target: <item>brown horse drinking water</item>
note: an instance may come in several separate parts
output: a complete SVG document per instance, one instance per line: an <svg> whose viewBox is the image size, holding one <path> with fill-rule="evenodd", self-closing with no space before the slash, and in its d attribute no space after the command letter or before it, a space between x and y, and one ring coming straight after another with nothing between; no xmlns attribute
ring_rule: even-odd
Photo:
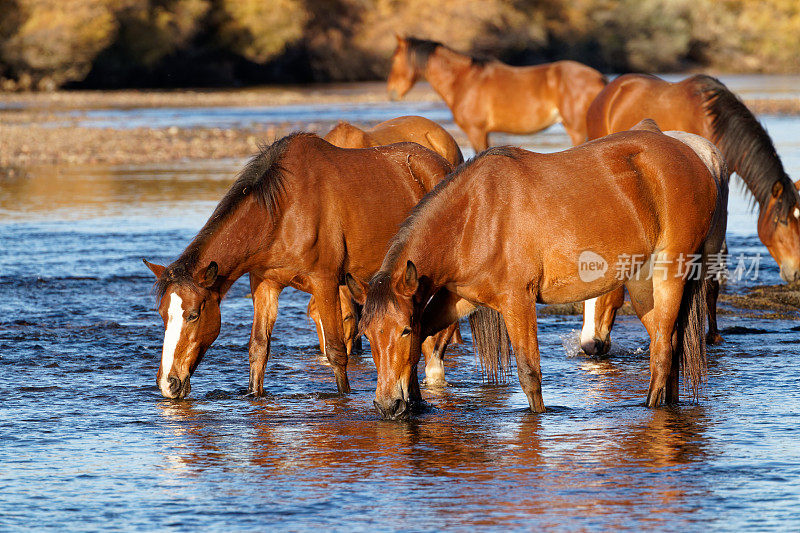
<svg viewBox="0 0 800 533"><path fill-rule="evenodd" d="M781 276L787 283L800 279L800 199L796 187L786 173L769 136L743 102L717 79L703 75L696 75L676 83L670 83L650 75L631 74L618 77L606 86L589 108L587 115L588 137L592 139L627 129L644 118L652 118L664 130L680 130L700 135L716 143L732 171L739 174L758 207L758 235L780 267ZM590 354L605 354L610 346L610 334L616 313L624 300L624 288L587 303L581 337L582 350ZM715 304L709 303L711 323L708 338L712 343L722 341L716 329ZM718 286L712 286L711 298L715 303Z"/></svg>
<svg viewBox="0 0 800 533"><path fill-rule="evenodd" d="M379 267L389 240L416 202L453 168L437 154L412 142L359 150L337 148L312 134L294 134L274 142L248 163L203 228L175 262L166 267L145 262L158 278L156 287L165 328L165 338L157 381L164 397L181 398L190 392L190 377L221 329L220 302L237 278L249 273L255 311L249 347L250 371L249 392L262 395L265 368L269 354L271 334L277 315L279 293L288 286L313 294L318 302L324 333L324 351L333 368L340 393L349 392L339 288L347 271L366 281Z"/></svg>
<svg viewBox="0 0 800 533"><path fill-rule="evenodd" d="M623 284L629 289L635 309L651 337L650 362L651 377L646 404L651 407L678 400L679 365L683 367L684 377L696 397L705 372L705 341L702 331L705 315L705 276L685 278L682 259L691 254L702 253L702 265L706 264L708 237L715 218L724 210L719 183L693 149L681 141L649 130L620 133L555 154L538 154L507 147L489 149L443 181L420 202L393 239L380 270L366 288L348 275L347 282L356 299L366 300L361 325L370 341L378 373L375 405L384 418L402 417L420 397L416 371L422 339L482 304L503 314L516 358L519 379L533 412L544 411L535 304L581 301L608 292ZM581 277L579 263L584 253L607 263L608 268L595 277ZM629 260L635 256L650 258L640 267ZM593 199L594 210L584 209L587 198Z"/></svg>
<svg viewBox="0 0 800 533"><path fill-rule="evenodd" d="M387 87L392 99L404 96L420 77L424 77L450 108L456 123L467 135L474 149L480 151L488 148L488 133L493 132L524 134L535 133L561 121L575 146L586 139L586 109L606 84L606 79L600 72L574 61L563 61L533 66L513 67L496 60L477 59L454 51L438 42L398 36Z"/></svg>

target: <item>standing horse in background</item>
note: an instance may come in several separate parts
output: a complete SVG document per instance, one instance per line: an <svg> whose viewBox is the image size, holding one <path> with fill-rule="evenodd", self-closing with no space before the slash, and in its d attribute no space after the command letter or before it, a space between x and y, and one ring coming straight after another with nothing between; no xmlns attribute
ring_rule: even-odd
<svg viewBox="0 0 800 533"><path fill-rule="evenodd" d="M788 282L800 279L800 201L796 186L786 173L768 134L741 100L717 79L704 75L696 75L674 84L649 75L630 74L618 77L603 89L589 108L587 115L588 137L593 139L627 129L644 118L653 118L661 129L684 131L702 136L716 144L726 160L730 171L739 174L758 207L758 235L780 267L781 278ZM586 302L581 340L582 349L589 354L604 354L610 347L610 333L617 310L623 303L624 295L621 289L616 293L601 297L597 302ZM721 340L713 323L707 337L714 343ZM710 317L715 318L715 307ZM718 292L718 285L711 290Z"/></svg>
<svg viewBox="0 0 800 533"><path fill-rule="evenodd" d="M270 350L271 334L277 315L279 293L287 286L313 294L318 304L323 328L324 352L333 369L340 394L350 392L339 290L346 272L367 280L379 267L389 239L419 199L453 169L441 156L412 142L367 149L341 149L312 134L293 134L277 141L252 158L199 233L174 263L166 267L144 261L157 277L156 290L166 332L157 382L164 397L183 398L190 392L190 378L207 349L215 340L221 327L220 301L239 277L249 272L254 305L254 316L249 349L250 370L249 389L252 394L263 395L264 372Z"/></svg>
<svg viewBox="0 0 800 533"><path fill-rule="evenodd" d="M423 198L394 237L380 269L366 288L348 275L347 283L356 298L366 302L360 326L370 341L378 373L375 406L384 418L404 417L412 404L421 400L416 372L421 340L482 304L504 315L517 363L518 376L532 411L544 412L535 304L576 302L607 293L624 284L632 295L633 306L651 336L650 365L651 374L646 403L650 408L679 400L679 366L695 398L705 374L705 271L687 279L679 259L694 253L702 254L701 266L707 267L709 236L715 214L724 210L719 183L690 146L673 138L651 131L626 131L558 153L539 154L508 147L489 149L456 171ZM589 279L580 274L580 257L588 251L607 262L608 268ZM636 256L649 258L643 265L629 264L624 259ZM584 210L585 198L595 198L597 209Z"/></svg>
<svg viewBox="0 0 800 533"><path fill-rule="evenodd" d="M463 156L459 147L455 140L442 126L431 120L418 116L401 116L380 123L368 129L362 129L342 120L323 138L330 143L343 148L365 148L390 144L400 142L414 142L432 150L446 159L455 167L463 163Z"/></svg>
<svg viewBox="0 0 800 533"><path fill-rule="evenodd" d="M561 121L575 146L586 140L586 111L593 100L606 84L606 78L599 72L575 61L563 61L533 66L513 67L496 60L479 59L458 53L438 42L397 36L398 43L394 53L387 88L393 99L404 96L420 77L424 77L450 108L456 123L467 135L476 153L488 148L488 133L493 132L528 134L535 133Z"/></svg>

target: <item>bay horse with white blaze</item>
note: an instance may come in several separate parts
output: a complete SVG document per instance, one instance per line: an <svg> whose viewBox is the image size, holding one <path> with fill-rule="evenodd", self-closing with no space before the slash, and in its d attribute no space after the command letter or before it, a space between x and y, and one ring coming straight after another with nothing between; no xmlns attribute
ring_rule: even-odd
<svg viewBox="0 0 800 533"><path fill-rule="evenodd" d="M702 136L715 143L722 153L731 171L740 176L758 208L758 235L780 267L780 275L787 283L800 279L800 201L797 188L787 174L768 134L742 101L717 79L704 75L695 75L673 84L651 75L627 74L614 79L598 95L587 111L588 138L593 139L627 129L644 118L653 118L661 129L683 131ZM604 354L610 347L610 334L616 313L624 300L624 288L599 298L595 301L587 302L581 338L582 349L589 354ZM721 342L715 321L715 305L707 338L712 342ZM715 301L719 286L712 286L712 297Z"/></svg>
<svg viewBox="0 0 800 533"><path fill-rule="evenodd" d="M646 404L649 408L679 400L679 366L695 398L705 374L705 278L685 279L678 260L683 256L700 252L706 265L708 238L715 214L722 212L720 185L691 147L669 136L645 130L623 132L555 154L538 154L511 147L491 148L462 166L423 198L392 240L381 268L366 287L348 275L347 283L356 298L366 302L360 326L369 338L378 372L375 404L382 418L405 417L413 404L421 400L416 372L421 340L483 304L503 314L516 358L519 379L532 411L544 412L535 303L571 303L604 294L624 284L632 295L633 306L651 336L650 365L651 375ZM587 250L605 259L609 268L596 279L583 280L579 273L579 257ZM618 279L617 272L624 267L624 258L637 254L652 259ZM586 198L597 198L595 210L584 210ZM653 276L645 275L656 266L664 270Z"/></svg>
<svg viewBox="0 0 800 533"><path fill-rule="evenodd" d="M158 387L166 398L183 398L190 392L190 377L221 328L220 302L237 278L249 273L254 305L254 317L249 348L250 374L249 389L252 394L261 395L280 291L289 286L316 296L324 332L324 352L333 369L340 394L350 392L340 299L340 287L347 271L366 281L378 269L391 236L420 198L453 169L441 156L412 142L367 149L341 149L314 135L299 133L282 138L251 159L198 234L175 262L166 267L144 261L157 277L156 290L165 331L161 363L157 376Z"/></svg>
<svg viewBox="0 0 800 533"><path fill-rule="evenodd" d="M606 84L606 78L599 72L575 61L561 61L533 66L513 67L499 61L471 57L457 52L438 42L408 37L397 36L397 46L392 57L392 65L387 84L390 96L394 99L404 96L420 77L424 77L450 108L456 123L467 135L476 152L487 149L489 132L505 132L515 134L529 134L538 132L561 121L575 146L586 140L586 111L593 100Z"/></svg>

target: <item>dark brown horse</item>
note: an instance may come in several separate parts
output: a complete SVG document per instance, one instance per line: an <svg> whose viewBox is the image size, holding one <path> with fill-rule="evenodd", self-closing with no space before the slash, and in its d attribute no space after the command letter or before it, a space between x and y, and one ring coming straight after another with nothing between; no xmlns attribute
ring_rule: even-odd
<svg viewBox="0 0 800 533"><path fill-rule="evenodd" d="M158 278L156 287L165 328L165 338L157 381L164 397L181 398L190 392L190 377L221 329L220 302L237 278L249 273L255 311L250 341L250 392L262 395L264 372L269 354L271 334L276 319L279 294L287 285L314 295L319 306L324 338L324 352L333 368L340 393L350 392L339 290L346 272L366 281L379 267L388 241L416 202L453 168L438 154L411 142L360 150L338 148L312 134L295 134L279 140L264 149L248 163L203 228L175 262L166 267L145 262Z"/></svg>
<svg viewBox="0 0 800 533"><path fill-rule="evenodd" d="M467 135L476 152L487 149L489 132L504 132L518 134L535 133L561 121L575 146L586 140L586 109L606 84L606 78L599 72L575 61L563 61L533 66L513 67L496 60L478 59L456 52L438 42L398 36L387 87L392 99L404 96L421 76L426 78L452 111L455 122Z"/></svg>
<svg viewBox="0 0 800 533"><path fill-rule="evenodd" d="M654 76L632 74L619 77L606 86L589 108L587 115L588 136L592 139L627 129L644 118L653 118L662 129L680 130L700 135L712 141L719 147L731 170L739 174L758 207L758 235L780 267L781 277L788 282L800 279L800 213L797 189L788 176L768 134L740 99L715 78L698 74L676 83L669 83ZM625 298L621 288L615 292L587 303L581 339L582 350L590 354L604 354L610 348L610 334L616 313ZM711 286L708 341L721 342L716 325L716 297L719 286Z"/></svg>
<svg viewBox="0 0 800 533"><path fill-rule="evenodd" d="M682 258L701 253L701 265L707 265L707 241L715 220L724 209L719 183L693 149L681 141L654 131L632 131L620 133L555 154L537 154L509 147L489 149L443 181L420 202L393 239L379 271L366 289L349 275L346 282L357 299L366 301L361 326L370 341L378 373L375 405L384 418L402 417L420 397L416 368L422 339L482 304L503 314L516 358L519 379L533 412L544 411L535 304L574 302L604 294L624 284L632 295L633 306L651 337L650 362L651 375L646 404L651 407L678 400L679 365L696 397L705 372L705 276L686 279ZM594 277L583 277L580 264L586 254L608 266ZM593 198L596 209L585 211L586 198ZM636 256L648 259L640 265L630 260Z"/></svg>
<svg viewBox="0 0 800 533"><path fill-rule="evenodd" d="M365 148L390 144L400 142L415 142L432 150L446 159L455 167L463 163L463 156L459 147L455 140L442 126L431 120L418 116L401 116L380 123L368 129L363 129L344 121L339 122L324 138L330 143L343 148Z"/></svg>

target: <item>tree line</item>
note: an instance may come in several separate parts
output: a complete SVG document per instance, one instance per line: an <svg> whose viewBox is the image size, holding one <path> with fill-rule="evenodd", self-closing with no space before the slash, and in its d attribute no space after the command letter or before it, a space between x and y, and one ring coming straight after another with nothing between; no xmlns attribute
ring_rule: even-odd
<svg viewBox="0 0 800 533"><path fill-rule="evenodd" d="M399 0L0 0L0 90L49 90L61 87L112 88L135 87L227 86L267 83L295 83L381 79L386 75L396 33L438 40L462 52L493 56L512 64L532 64L560 59L575 59L606 72L657 72L708 69L729 72L797 72L800 64L800 2L794 0Z"/></svg>

